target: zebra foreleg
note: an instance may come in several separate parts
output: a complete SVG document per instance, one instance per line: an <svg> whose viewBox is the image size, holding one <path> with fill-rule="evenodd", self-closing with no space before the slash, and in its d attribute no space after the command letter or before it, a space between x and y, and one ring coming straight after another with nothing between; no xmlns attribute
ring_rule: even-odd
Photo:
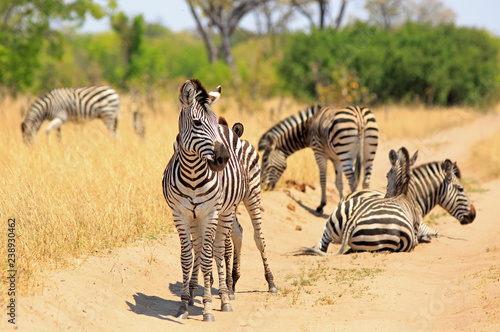
<svg viewBox="0 0 500 332"><path fill-rule="evenodd" d="M181 297L181 304L176 314L176 317L182 319L188 319L188 301L190 300L189 287L189 278L193 263L192 247L191 242L189 229L184 229L182 224L178 225L176 224L179 235L181 242L181 263L183 275L183 285ZM174 224L176 219L174 215Z"/></svg>
<svg viewBox="0 0 500 332"><path fill-rule="evenodd" d="M60 128L64 122L64 120L60 118L56 118L52 120L46 128L45 130L47 139L47 144L48 142L49 134L51 130L56 129L57 129L57 135L60 142L61 136L61 130Z"/></svg>
<svg viewBox="0 0 500 332"><path fill-rule="evenodd" d="M203 322L211 322L216 321L212 311L212 306L211 283L213 264L214 249L215 247L214 238L216 234L217 226L217 218L213 219L213 214L204 225L201 230L203 234L200 261L201 268L204 279L204 288L203 305L204 303L203 318Z"/></svg>
<svg viewBox="0 0 500 332"><path fill-rule="evenodd" d="M199 285L198 280L198 276L200 264L200 259L202 244L201 234L198 233L195 227L191 230L192 238L192 244L194 251L194 262L190 281L189 285L190 299L188 305L194 305L194 301L195 295Z"/></svg>
<svg viewBox="0 0 500 332"><path fill-rule="evenodd" d="M221 311L232 312L233 310L230 302L224 267L224 255L226 247L226 240L228 240L229 233L231 229L234 216L234 211L228 215L220 215L219 220L219 224L216 232L213 249L213 256L215 260L217 267L219 278L219 293L221 300Z"/></svg>

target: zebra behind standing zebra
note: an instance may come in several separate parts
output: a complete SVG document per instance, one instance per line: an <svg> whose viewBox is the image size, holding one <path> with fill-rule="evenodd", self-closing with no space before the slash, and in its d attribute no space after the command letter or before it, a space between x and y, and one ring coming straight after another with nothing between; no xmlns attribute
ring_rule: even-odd
<svg viewBox="0 0 500 332"><path fill-rule="evenodd" d="M176 140L174 153L165 170L162 183L164 196L172 211L174 221L181 243L181 262L183 274L183 286L180 306L176 316L183 319L188 318L188 305L198 285L198 272L200 264L204 279L203 321L213 321L211 288L210 279L212 268L212 255L215 259L219 276L219 291L222 311L232 311L223 268L225 241L232 228L237 206L242 200L250 215L254 229L254 239L261 253L266 277L270 292L277 293L273 276L267 261L261 227L260 202L260 183L258 162L254 165L245 164L240 161L250 159L245 154L257 155L256 149L251 148L226 126L218 125L216 116L210 107L220 96L220 86L209 94L196 78L185 82L180 89L179 97L182 107L179 118L179 134Z"/></svg>
<svg viewBox="0 0 500 332"><path fill-rule="evenodd" d="M120 109L120 102L118 94L112 88L104 86L91 86L79 88L65 88L55 89L35 101L29 109L21 126L24 143L31 143L36 134L45 120L51 121L45 130L47 137L51 130L56 129L59 140L61 136L61 127L66 121L79 122L89 121L97 118L101 118L113 136L117 136L116 131Z"/></svg>
<svg viewBox="0 0 500 332"><path fill-rule="evenodd" d="M336 186L342 199L343 194L342 171L346 174L351 192L357 188L362 167L364 171L363 189L369 187L374 158L378 144L378 126L371 110L365 107L351 106L344 109L338 109L326 107L313 106L285 119L270 129L259 140L259 151L264 150L262 158L262 182L265 190L273 190L277 182L286 168L286 158L297 151L308 147L312 148L319 168L321 189L321 201L315 212L321 214L326 203L326 186L327 160L331 160L334 164L336 177Z"/></svg>
<svg viewBox="0 0 500 332"><path fill-rule="evenodd" d="M353 252L364 251L385 251L394 252L411 251L418 244L417 231L421 222L421 217L417 208L407 196L410 180L412 176L410 165L416 160L416 154L411 160L407 150L403 147L397 153L392 149L388 155L392 166L388 174L388 192L394 193L394 197L384 198L377 197L365 198L353 198L355 208L352 212L351 216L344 228L341 246L337 254L343 254L348 244Z"/></svg>
<svg viewBox="0 0 500 332"><path fill-rule="evenodd" d="M447 160L427 163L412 168L412 178L409 185L408 196L418 210L422 218L430 212L435 206L439 205L458 220L463 225L473 222L476 214L475 207L471 202L461 182L461 173L456 163L446 159ZM345 227L361 200L372 197L384 197L386 193L379 190L361 190L350 194L342 199L335 210L328 218L321 241L318 246L319 251L326 252L330 243L341 243L342 237ZM421 223L418 233L419 242L429 242L429 236L438 236L439 232L429 228L426 224Z"/></svg>

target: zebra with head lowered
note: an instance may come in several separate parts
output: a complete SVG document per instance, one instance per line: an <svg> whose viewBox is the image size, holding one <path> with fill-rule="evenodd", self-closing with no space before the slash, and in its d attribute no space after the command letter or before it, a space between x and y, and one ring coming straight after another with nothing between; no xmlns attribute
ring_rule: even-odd
<svg viewBox="0 0 500 332"><path fill-rule="evenodd" d="M79 122L89 121L98 118L102 119L112 135L116 137L116 130L119 117L120 107L120 102L118 94L112 88L104 86L91 86L79 88L65 88L55 89L35 101L29 109L21 126L24 142L28 144L32 142L45 119L51 121L45 130L47 138L51 130L56 129L59 140L61 136L61 127L66 121Z"/></svg>
<svg viewBox="0 0 500 332"><path fill-rule="evenodd" d="M421 217L416 207L407 195L410 181L412 175L410 165L416 160L416 154L411 160L407 150L403 147L397 153L393 150L390 151L389 158L392 166L387 176L388 180L387 191L394 195L387 198L376 197L366 198L355 198L354 209L344 229L340 248L337 254L343 254L348 244L353 252L368 251L406 252L413 250L418 243L417 232L421 222Z"/></svg>
<svg viewBox="0 0 500 332"><path fill-rule="evenodd" d="M461 173L456 163L447 159L443 161L431 162L413 167L411 180L409 185L408 196L417 209L422 219L437 205L439 205L458 220L463 225L474 222L476 214L475 207L471 202L461 182ZM380 190L361 190L350 194L342 199L335 210L329 217L326 223L322 238L318 246L319 250L326 253L330 242L341 243L344 230L357 206L365 198L377 197L382 198L387 194ZM418 242L429 242L431 236L439 236L439 232L430 228L422 222L418 230ZM386 196L394 196L389 191Z"/></svg>
<svg viewBox="0 0 500 332"><path fill-rule="evenodd" d="M219 276L219 290L222 311L232 311L229 298L223 264L225 241L232 228L237 205L242 201L249 212L254 228L254 239L260 251L270 292L277 292L272 273L267 262L261 226L260 201L260 183L258 163L250 164L242 163L248 154L255 156L257 152L243 141L228 127L217 123L217 118L210 107L220 96L220 86L209 94L196 78L185 82L180 88L179 97L182 107L179 118L179 134L176 140L174 153L165 170L162 183L164 196L172 211L174 223L178 232L181 244L181 262L183 274L183 286L180 306L176 316L183 319L188 318L188 303L193 299L198 283L198 272L200 265L204 279L204 304L203 321L213 321L211 287L212 255L215 259ZM253 158L258 161L258 156Z"/></svg>
<svg viewBox="0 0 500 332"><path fill-rule="evenodd" d="M374 158L378 144L378 126L371 110L365 107L351 106L344 109L338 109L326 107L313 106L285 119L263 134L259 142L259 151L264 150L262 158L262 182L265 190L273 190L277 182L287 167L286 158L297 151L308 147L312 148L319 168L321 189L321 201L315 212L322 214L326 201L326 186L327 160L331 160L334 164L336 177L336 186L342 199L343 193L342 172L344 172L349 182L350 190L354 191L357 187L362 167L364 171L363 189L369 187Z"/></svg>

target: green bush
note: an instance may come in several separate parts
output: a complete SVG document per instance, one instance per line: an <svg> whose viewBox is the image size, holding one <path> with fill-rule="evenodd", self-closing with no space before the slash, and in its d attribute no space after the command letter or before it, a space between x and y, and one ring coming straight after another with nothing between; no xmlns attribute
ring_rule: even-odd
<svg viewBox="0 0 500 332"><path fill-rule="evenodd" d="M486 31L470 28L460 28L453 25L444 25L433 27L425 24L409 23L392 32L359 22L340 31L330 29L313 31L309 34L297 33L289 38L282 63L278 70L285 83L285 88L298 97L318 98L322 87L337 84L334 80L340 70L346 70L359 79L361 87L376 95L379 101L385 102L393 100L407 102L419 101L431 104L448 105L460 104L473 105L479 103L495 94L499 71L498 44Z"/></svg>

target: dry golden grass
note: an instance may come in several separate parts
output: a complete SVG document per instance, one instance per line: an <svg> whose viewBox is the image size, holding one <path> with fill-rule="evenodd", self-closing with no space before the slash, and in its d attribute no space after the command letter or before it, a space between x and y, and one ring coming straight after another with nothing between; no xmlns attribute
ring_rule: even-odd
<svg viewBox="0 0 500 332"><path fill-rule="evenodd" d="M135 107L128 96L122 96L122 111L118 128L119 140L113 140L100 119L83 125L65 124L62 128L62 142L58 143L54 132L47 143L44 131L45 123L34 146L28 147L23 144L20 129L21 118L20 109L25 99L18 101L7 98L0 103L0 180L0 208L4 225L0 230L0 238L7 239L7 218L15 218L17 239L17 267L20 279L19 289L26 293L38 284L48 270L65 267L79 257L108 252L112 248L125 245L144 237L151 237L174 232L170 210L164 201L161 185L163 171L173 152L173 143L177 133L178 107L176 96L169 97L167 101L161 103L161 111L156 114L145 108L146 140L141 140L132 130L132 111ZM245 125L243 137L256 146L261 135L278 121L307 107L288 99L274 100L247 106L242 111L231 98L224 95L213 110L219 115L224 115L231 126L237 120ZM423 128L443 128L443 118L447 127L470 120L474 115L462 110L450 112L401 109L394 107L389 112L390 121L384 117L384 111L376 110L382 133L390 137L421 136ZM317 183L319 175L312 151L308 149L290 156L287 170L279 183L281 187L288 178L300 182ZM6 253L6 241L0 241L0 252ZM5 255L1 264L2 274L7 270ZM411 133L408 128L414 128L417 122L421 129ZM399 129L409 123L406 129Z"/></svg>
<svg viewBox="0 0 500 332"><path fill-rule="evenodd" d="M482 180L489 180L494 179L500 177L500 156L497 151L500 151L500 133L496 133L495 135L476 144L472 152L469 162L472 165L486 165L482 167L475 167L480 175Z"/></svg>
<svg viewBox="0 0 500 332"><path fill-rule="evenodd" d="M145 115L146 140L141 140L132 130L132 115L123 106L118 131L120 140L113 140L101 120L96 120L84 125L65 124L62 128L62 142L58 144L55 133L51 133L48 145L43 127L34 146L28 147L22 143L20 127L21 119L19 102L7 100L1 105L0 118L1 125L0 180L0 208L5 225L0 230L1 238L7 239L7 218L16 218L17 250L17 268L19 272L21 285L33 286L44 269L56 267L63 267L74 258L96 253L146 237L174 231L171 216L162 194L161 185L163 171L172 153L172 143L176 135L177 111L169 105L165 105L165 112L154 116L149 112ZM5 241L0 241L0 251L6 252ZM2 259L2 272L6 271L4 259ZM122 105L127 104L127 98L122 98Z"/></svg>
<svg viewBox="0 0 500 332"><path fill-rule="evenodd" d="M444 108L442 107L434 107L430 108L422 106L409 108L409 106L393 105L389 107L380 107L372 109L374 110L381 134L385 139L404 138L426 138L445 129L462 125L474 120L480 116L480 112L461 107Z"/></svg>

